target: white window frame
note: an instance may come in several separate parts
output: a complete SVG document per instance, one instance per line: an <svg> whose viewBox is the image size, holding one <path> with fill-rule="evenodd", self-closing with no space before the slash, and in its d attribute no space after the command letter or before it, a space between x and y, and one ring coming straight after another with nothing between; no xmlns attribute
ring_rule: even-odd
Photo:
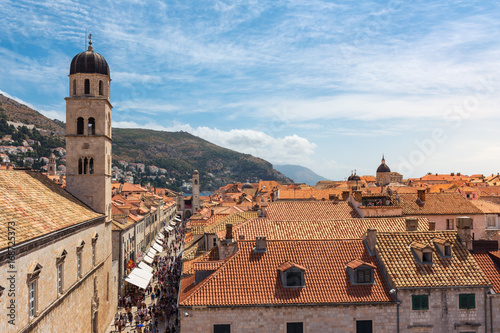
<svg viewBox="0 0 500 333"><path fill-rule="evenodd" d="M82 277L82 253L83 252L79 251L77 253L77 277L80 278Z"/></svg>
<svg viewBox="0 0 500 333"><path fill-rule="evenodd" d="M57 265L57 288L58 294L63 294L64 290L64 263L62 263Z"/></svg>
<svg viewBox="0 0 500 333"><path fill-rule="evenodd" d="M497 227L498 220L498 216L493 214L489 215L486 215L486 228L496 229ZM490 222L493 221L493 223Z"/></svg>
<svg viewBox="0 0 500 333"><path fill-rule="evenodd" d="M35 317L37 313L37 279L34 280L29 282L29 313L30 317Z"/></svg>

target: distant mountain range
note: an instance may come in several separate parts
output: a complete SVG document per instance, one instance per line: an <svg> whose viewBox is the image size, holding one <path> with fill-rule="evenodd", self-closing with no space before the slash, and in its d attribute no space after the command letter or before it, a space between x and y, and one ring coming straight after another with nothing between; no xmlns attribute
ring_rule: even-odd
<svg viewBox="0 0 500 333"><path fill-rule="evenodd" d="M133 129L113 128L113 160L140 163L167 169L167 177L175 178L176 184L172 189L176 190L182 182L190 179L192 173L196 168L200 173L200 184L203 190L212 190L232 182L255 182L261 180L277 180L285 182L292 181L274 169L271 163L248 154L244 154L218 146L186 132L168 132L143 129ZM44 116L37 111L0 94L0 115L4 115L6 120L31 125L58 135L64 140L65 124L57 120L52 120ZM156 181L151 181L157 186L162 186Z"/></svg>
<svg viewBox="0 0 500 333"><path fill-rule="evenodd" d="M296 165L273 165L274 168L283 174L292 179L297 183L305 183L309 185L316 185L317 181L327 180L327 179L317 174L308 168L302 166Z"/></svg>

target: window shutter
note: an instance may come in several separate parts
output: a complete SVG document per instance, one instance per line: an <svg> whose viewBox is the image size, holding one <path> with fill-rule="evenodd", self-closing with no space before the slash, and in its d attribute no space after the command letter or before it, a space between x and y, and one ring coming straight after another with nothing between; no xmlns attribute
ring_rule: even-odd
<svg viewBox="0 0 500 333"><path fill-rule="evenodd" d="M415 310L419 308L419 301L418 296L414 295L412 297L412 309Z"/></svg>
<svg viewBox="0 0 500 333"><path fill-rule="evenodd" d="M474 309L475 307L475 294L470 294L468 298L469 303L468 306L469 309Z"/></svg>
<svg viewBox="0 0 500 333"><path fill-rule="evenodd" d="M421 298L421 309L425 309L425 310L429 309L428 298L428 296L427 295L423 295L419 298Z"/></svg>
<svg viewBox="0 0 500 333"><path fill-rule="evenodd" d="M466 295L461 294L460 296L459 294L459 308L463 309L467 309L468 307L468 301Z"/></svg>

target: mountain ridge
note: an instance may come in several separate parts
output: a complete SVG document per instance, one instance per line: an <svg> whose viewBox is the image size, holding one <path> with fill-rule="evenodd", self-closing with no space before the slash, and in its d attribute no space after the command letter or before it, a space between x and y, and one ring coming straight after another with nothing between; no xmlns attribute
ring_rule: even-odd
<svg viewBox="0 0 500 333"><path fill-rule="evenodd" d="M113 128L113 166L118 161L141 163L148 165L154 165L168 170L167 176L175 180L175 188L179 187L182 182L189 181L192 171L196 170L200 171L200 184L204 190L211 190L232 182L254 182L260 180L280 180L286 182L292 181L273 168L272 164L263 159L224 148L186 132L174 132L158 131L147 129L133 129ZM64 140L65 126L63 122L49 119L37 111L27 106L0 94L0 115L9 121L19 122L29 125L34 125L39 129L48 131ZM146 171L142 177L156 186L162 185Z"/></svg>

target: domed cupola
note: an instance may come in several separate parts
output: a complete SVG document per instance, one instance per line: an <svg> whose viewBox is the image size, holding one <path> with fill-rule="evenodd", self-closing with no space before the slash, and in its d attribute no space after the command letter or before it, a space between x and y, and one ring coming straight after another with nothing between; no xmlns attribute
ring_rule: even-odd
<svg viewBox="0 0 500 333"><path fill-rule="evenodd" d="M390 168L385 164L385 160L384 156L383 156L381 165L378 167L376 172L378 173L382 173L391 172Z"/></svg>
<svg viewBox="0 0 500 333"><path fill-rule="evenodd" d="M70 75L81 73L92 74L97 74L110 75L109 67L104 57L97 52L93 51L92 43L90 40L88 50L78 54L72 59L70 67Z"/></svg>
<svg viewBox="0 0 500 333"><path fill-rule="evenodd" d="M360 181L361 179L355 172L353 173L349 176L347 180L350 181Z"/></svg>

